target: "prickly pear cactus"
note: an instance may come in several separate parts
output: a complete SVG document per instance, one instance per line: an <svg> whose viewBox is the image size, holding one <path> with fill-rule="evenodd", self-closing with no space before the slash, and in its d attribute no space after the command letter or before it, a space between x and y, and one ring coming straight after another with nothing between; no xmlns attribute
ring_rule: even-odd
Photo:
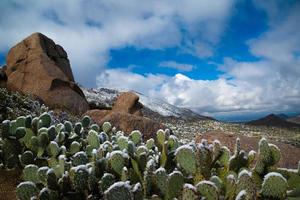
<svg viewBox="0 0 300 200"><path fill-rule="evenodd" d="M125 182L116 182L107 189L104 193L104 195L105 199L110 200L130 200L134 199L131 197L133 197L131 192L131 188L129 184Z"/></svg>
<svg viewBox="0 0 300 200"><path fill-rule="evenodd" d="M232 200L250 200L298 198L300 194L299 184L300 180L300 168L295 170L278 168L276 166L282 156L278 147L268 143L266 139L260 139L258 153L253 151L247 152L241 148L240 140L237 139L233 155L228 148L216 140L212 144L205 139L198 143L181 141L168 130L159 130L154 138L144 141L142 133L138 130L131 132L128 136L121 130L112 127L109 122L105 122L101 127L91 123L90 117L84 116L81 121L73 124L68 121L60 123L52 121L50 111L37 117L23 116L11 121L6 120L1 124L0 153L0 160L2 168L7 169L19 167L23 170L22 177L23 182L18 185L16 192L19 199L114 199L176 199L187 200L200 199L213 200L217 199Z"/></svg>
<svg viewBox="0 0 300 200"><path fill-rule="evenodd" d="M264 181L263 181L261 193L264 198L271 199L276 199L283 200L286 198L288 185L287 182L287 181L281 174L274 172L270 172L272 173L268 173L264 178Z"/></svg>
<svg viewBox="0 0 300 200"><path fill-rule="evenodd" d="M192 148L193 147L191 147L187 145L183 145L176 150L175 154L176 160L179 165L186 173L190 174L194 174L196 171L196 161L195 154Z"/></svg>
<svg viewBox="0 0 300 200"><path fill-rule="evenodd" d="M187 184L184 184L182 192L180 198L180 200L197 200L199 198L197 194L197 190L193 185L189 184L185 183Z"/></svg>
<svg viewBox="0 0 300 200"><path fill-rule="evenodd" d="M39 191L35 184L34 183L29 181L26 181L19 184L16 189L16 192L18 199L23 200L30 200L32 196L33 197L37 196L37 195Z"/></svg>
<svg viewBox="0 0 300 200"><path fill-rule="evenodd" d="M110 154L109 161L110 165L113 171L119 175L123 174L122 173L123 168L125 164L125 158L123 157L123 153L120 151L114 151Z"/></svg>
<svg viewBox="0 0 300 200"><path fill-rule="evenodd" d="M214 183L210 181L203 181L199 182L196 186L197 190L200 194L200 195L204 197L208 200L217 200L218 198L218 189L216 185Z"/></svg>

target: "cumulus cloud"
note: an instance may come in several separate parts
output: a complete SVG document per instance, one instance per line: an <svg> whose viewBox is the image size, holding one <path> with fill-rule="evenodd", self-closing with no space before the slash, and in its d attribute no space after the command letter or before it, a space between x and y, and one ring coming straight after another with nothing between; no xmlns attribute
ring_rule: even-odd
<svg viewBox="0 0 300 200"><path fill-rule="evenodd" d="M258 58L254 61L235 60L229 57L224 59L222 64L218 64L218 68L222 73L218 79L214 80L202 80L192 79L182 74L176 74L175 76L149 75L144 76L140 75L135 78L140 80L138 84L130 84L129 88L145 93L151 97L162 98L168 102L183 107L187 107L201 113L224 118L234 115L239 115L259 113L280 112L299 112L300 100L300 39L297 28L297 24L300 20L300 12L299 14L300 3L289 10L289 14L275 23L273 17L269 30L264 33L259 37L251 40L247 42L251 53ZM117 71L106 71L107 75L105 81L101 81L103 77L98 79L100 86L106 82L111 82L116 83L117 80L110 80L110 77L117 73ZM128 85L132 80L125 78L120 85ZM134 78L137 74L131 74ZM152 80L160 80L156 82Z"/></svg>
<svg viewBox="0 0 300 200"><path fill-rule="evenodd" d="M182 1L180 0L156 0L152 1L144 0L93 0L89 1L75 0L60 0L42 1L30 0L26 1L20 0L4 0L0 2L1 13L0 24L0 52L6 52L11 46L33 32L42 32L53 39L64 47L68 53L70 58L76 80L87 86L91 86L95 85L95 72L101 72L106 66L110 58L109 53L111 49L121 48L127 46L132 46L138 48L160 49L168 47L177 47L194 52L198 52L192 45L194 42L206 44L211 51L213 51L213 46L217 44L224 28L224 21L229 15L234 0L205 1L191 0Z"/></svg>
<svg viewBox="0 0 300 200"><path fill-rule="evenodd" d="M179 71L191 71L196 68L194 65L184 63L180 63L173 61L164 61L160 63L159 62L159 67L163 67L175 69Z"/></svg>

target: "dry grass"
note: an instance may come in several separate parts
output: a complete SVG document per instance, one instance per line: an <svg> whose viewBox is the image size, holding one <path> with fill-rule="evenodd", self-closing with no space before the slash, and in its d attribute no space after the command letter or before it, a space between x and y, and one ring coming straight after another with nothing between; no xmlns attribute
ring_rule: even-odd
<svg viewBox="0 0 300 200"><path fill-rule="evenodd" d="M0 169L0 199L3 200L12 200L17 199L15 191L16 187L20 181L21 170L13 169L15 170L8 170Z"/></svg>

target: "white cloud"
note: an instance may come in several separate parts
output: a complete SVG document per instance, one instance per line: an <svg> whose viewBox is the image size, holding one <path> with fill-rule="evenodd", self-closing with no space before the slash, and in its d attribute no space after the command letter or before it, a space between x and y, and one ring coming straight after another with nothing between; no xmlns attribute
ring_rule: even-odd
<svg viewBox="0 0 300 200"><path fill-rule="evenodd" d="M179 71L191 71L196 68L194 65L184 63L180 63L173 61L164 61L160 63L159 62L159 67L164 67L168 68L177 69Z"/></svg>
<svg viewBox="0 0 300 200"><path fill-rule="evenodd" d="M20 0L5 0L0 2L1 13L0 26L0 52L6 52L11 46L33 32L42 32L64 47L69 55L75 76L76 80L85 85L92 86L95 82L95 72L100 72L104 69L109 59L109 50L117 48L121 48L125 46L133 46L139 48L161 49L168 47L178 47L188 49L192 52L198 51L191 45L187 43L202 42L209 46L210 51L214 51L212 45L216 45L224 28L224 22L230 13L230 9L234 0L205 1L203 0L155 0L151 1L145 0L93 0L89 1L75 0L60 0L42 1L30 0L26 1Z"/></svg>
<svg viewBox="0 0 300 200"><path fill-rule="evenodd" d="M282 18L276 25L274 18L269 30L256 39L251 40L248 44L252 54L258 57L258 60L254 61L235 60L231 58L225 58L222 64L218 65L219 70L224 73L216 80L202 80L192 79L182 74L177 74L171 77L159 75L144 76L138 75L140 81L136 84L131 84L130 76L137 78L135 73L127 74L126 78L120 82L120 86L129 85L129 88L145 93L150 96L158 98L162 98L168 102L183 107L187 107L204 114L221 117L259 113L280 112L300 112L300 39L297 28L297 23L300 21L299 4L296 5L283 20ZM100 86L106 82L112 82L118 85L117 80L109 80L109 78L101 82ZM109 74L105 77L110 77L119 70L114 71L105 71ZM152 80L160 80L156 82ZM99 80L104 79L99 77Z"/></svg>
<svg viewBox="0 0 300 200"><path fill-rule="evenodd" d="M160 75L148 74L144 76L139 74L133 73L125 69L107 69L97 77L97 83L98 87L102 87L115 88L122 90L134 90L141 93L146 93L150 94L161 87L166 81L168 81L169 77L164 75Z"/></svg>

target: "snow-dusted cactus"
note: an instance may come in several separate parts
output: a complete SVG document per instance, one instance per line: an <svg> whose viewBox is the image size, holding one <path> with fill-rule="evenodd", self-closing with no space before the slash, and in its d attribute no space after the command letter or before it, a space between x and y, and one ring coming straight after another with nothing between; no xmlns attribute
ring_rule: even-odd
<svg viewBox="0 0 300 200"><path fill-rule="evenodd" d="M88 158L85 152L81 151L79 152L78 152L73 156L72 163L73 166L84 165L88 163Z"/></svg>
<svg viewBox="0 0 300 200"><path fill-rule="evenodd" d="M75 190L82 192L87 189L88 185L89 173L85 165L80 165L76 167L75 166L74 180L73 178L74 184L73 182Z"/></svg>
<svg viewBox="0 0 300 200"><path fill-rule="evenodd" d="M218 189L217 187L213 182L209 181L200 181L196 186L197 190L200 194L200 195L204 197L208 200L217 200L219 195L218 193Z"/></svg>
<svg viewBox="0 0 300 200"><path fill-rule="evenodd" d="M127 149L128 145L128 137L124 136L120 136L117 140L117 143L120 149L120 150Z"/></svg>
<svg viewBox="0 0 300 200"><path fill-rule="evenodd" d="M90 130L88 133L87 138L89 145L93 148L98 149L100 145L100 142L98 134L95 130Z"/></svg>
<svg viewBox="0 0 300 200"><path fill-rule="evenodd" d="M245 169L240 172L238 176L237 187L237 193L238 193L243 190L245 190L250 199L255 199L256 195L256 186L254 182L252 177L252 173L249 171Z"/></svg>
<svg viewBox="0 0 300 200"><path fill-rule="evenodd" d="M156 143L158 147L160 150L161 151L164 145L164 143L166 139L166 135L164 130L161 129L157 131L156 136Z"/></svg>
<svg viewBox="0 0 300 200"><path fill-rule="evenodd" d="M44 127L48 128L51 124L52 120L51 116L49 115L51 114L49 114L45 112L46 113L44 113L39 117L38 126L39 128Z"/></svg>
<svg viewBox="0 0 300 200"><path fill-rule="evenodd" d="M153 148L154 146L155 141L153 140L155 139L151 138L146 141L146 146L149 150Z"/></svg>
<svg viewBox="0 0 300 200"><path fill-rule="evenodd" d="M172 198L178 197L184 184L184 178L183 174L179 171L173 171L172 173L168 175L168 190L167 195L169 199L174 199Z"/></svg>
<svg viewBox="0 0 300 200"><path fill-rule="evenodd" d="M162 197L164 197L166 196L168 187L167 182L168 176L165 169L161 167L162 168L157 169L154 173L154 185L157 190L158 190L158 194Z"/></svg>
<svg viewBox="0 0 300 200"><path fill-rule="evenodd" d="M272 166L279 162L281 155L280 151L276 145L272 144L268 144L267 140L264 138L263 138L259 141L259 145L258 158L256 163L254 169L255 172L262 176L267 173L268 169Z"/></svg>
<svg viewBox="0 0 300 200"><path fill-rule="evenodd" d="M104 174L101 179L99 183L99 186L102 192L106 191L115 181L115 176L112 174L108 173L104 173Z"/></svg>
<svg viewBox="0 0 300 200"><path fill-rule="evenodd" d="M288 185L286 179L280 174L276 172L271 172L266 175L262 184L262 188L261 193L264 198L271 199L276 199L283 200L286 198Z"/></svg>
<svg viewBox="0 0 300 200"><path fill-rule="evenodd" d="M175 154L176 160L179 165L186 173L190 174L194 174L196 171L196 160L195 153L191 147L187 145L183 145L176 150Z"/></svg>
<svg viewBox="0 0 300 200"><path fill-rule="evenodd" d="M80 151L80 145L77 141L73 141L70 146L69 148L69 152L72 156L73 155L78 152Z"/></svg>
<svg viewBox="0 0 300 200"><path fill-rule="evenodd" d="M91 118L88 116L84 116L82 119L81 123L82 123L83 128L88 128L89 127L91 122Z"/></svg>
<svg viewBox="0 0 300 200"><path fill-rule="evenodd" d="M74 131L77 135L81 135L82 125L82 123L81 122L77 122L76 124L75 122Z"/></svg>
<svg viewBox="0 0 300 200"><path fill-rule="evenodd" d="M187 184L184 184L182 192L180 198L182 200L196 200L198 199L197 190L193 185L189 184L185 183Z"/></svg>
<svg viewBox="0 0 300 200"><path fill-rule="evenodd" d="M73 126L71 122L69 121L65 121L64 124L64 130L69 133L71 133L73 129Z"/></svg>
<svg viewBox="0 0 300 200"><path fill-rule="evenodd" d="M106 133L109 133L111 131L112 127L113 126L109 123L111 122L104 122L102 126L102 130Z"/></svg>
<svg viewBox="0 0 300 200"><path fill-rule="evenodd" d="M27 165L23 170L23 180L28 181L30 181L34 183L38 183L39 181L37 173L39 168L38 167L38 166L31 164L29 165Z"/></svg>
<svg viewBox="0 0 300 200"><path fill-rule="evenodd" d="M32 196L33 197L37 196L38 192L39 191L34 183L30 181L26 181L19 184L16 189L16 194L18 198L18 199L23 200L30 200Z"/></svg>
<svg viewBox="0 0 300 200"><path fill-rule="evenodd" d="M225 183L225 200L234 200L236 195L236 187L237 187L236 183L236 179L234 175L233 174L229 174L226 178Z"/></svg>
<svg viewBox="0 0 300 200"><path fill-rule="evenodd" d="M130 185L126 182L116 182L107 189L104 193L104 195L105 199L110 200L133 200Z"/></svg>
<svg viewBox="0 0 300 200"><path fill-rule="evenodd" d="M248 195L246 190L243 190L239 192L235 199L236 200L249 200Z"/></svg>
<svg viewBox="0 0 300 200"><path fill-rule="evenodd" d="M116 173L121 176L123 168L125 164L125 158L123 157L123 153L120 151L113 151L110 155L109 159L109 163L112 170Z"/></svg>
<svg viewBox="0 0 300 200"><path fill-rule="evenodd" d="M134 130L134 132L133 130L129 136L129 139L134 142L135 145L141 144L140 143L142 139L142 135L140 131L138 130Z"/></svg>
<svg viewBox="0 0 300 200"><path fill-rule="evenodd" d="M39 182L43 183L45 186L47 182L47 173L49 169L49 167L47 166L43 166L45 167L40 167L37 172L37 175Z"/></svg>
<svg viewBox="0 0 300 200"><path fill-rule="evenodd" d="M49 155L53 157L57 157L59 153L59 148L58 144L54 141L51 141L49 145L48 146L48 151Z"/></svg>

